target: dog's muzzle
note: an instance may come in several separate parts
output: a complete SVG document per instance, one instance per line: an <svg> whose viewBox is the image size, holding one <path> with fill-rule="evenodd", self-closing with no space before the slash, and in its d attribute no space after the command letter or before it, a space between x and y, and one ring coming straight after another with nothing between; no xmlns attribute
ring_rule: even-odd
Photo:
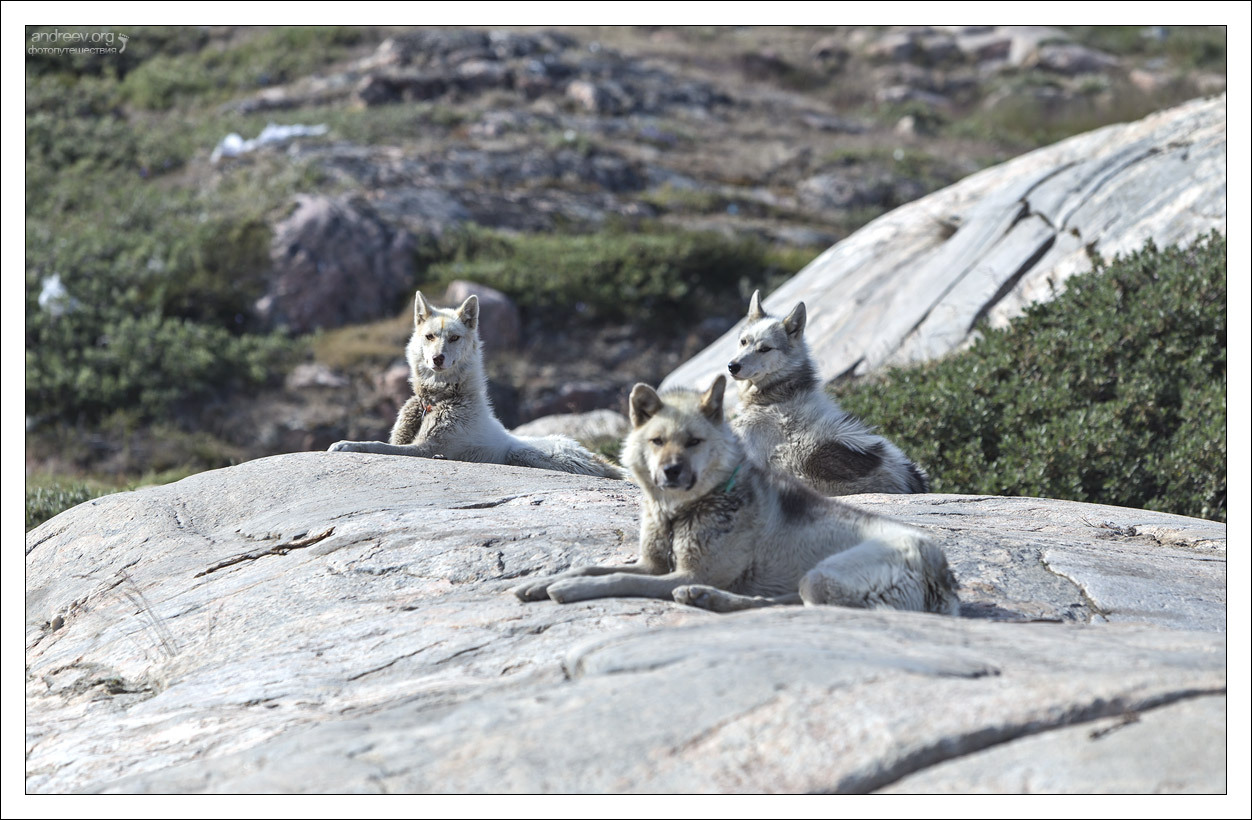
<svg viewBox="0 0 1252 820"><path fill-rule="evenodd" d="M681 463L675 463L662 468L664 479L659 485L665 489L681 489L690 490L694 485L697 476L694 471L689 471L687 466Z"/></svg>

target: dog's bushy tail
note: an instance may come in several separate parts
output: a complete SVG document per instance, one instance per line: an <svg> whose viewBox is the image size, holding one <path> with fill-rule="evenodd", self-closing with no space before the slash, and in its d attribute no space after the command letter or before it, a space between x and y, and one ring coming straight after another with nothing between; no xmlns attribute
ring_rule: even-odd
<svg viewBox="0 0 1252 820"><path fill-rule="evenodd" d="M591 452L567 436L545 436L547 437L522 439L522 445L509 452L509 464L514 465L622 480L628 480L628 473L622 468Z"/></svg>
<svg viewBox="0 0 1252 820"><path fill-rule="evenodd" d="M906 466L908 474L907 480L909 493L928 493L930 490L930 480L928 474L918 465L910 461Z"/></svg>

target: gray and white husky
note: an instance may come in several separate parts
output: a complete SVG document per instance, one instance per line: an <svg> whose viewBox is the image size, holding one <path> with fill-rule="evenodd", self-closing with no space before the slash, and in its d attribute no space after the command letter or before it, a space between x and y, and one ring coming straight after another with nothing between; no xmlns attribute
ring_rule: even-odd
<svg viewBox="0 0 1252 820"><path fill-rule="evenodd" d="M640 561L633 565L584 567L519 585L512 590L523 602L549 598L561 603L608 597L671 598L679 602L721 612L779 604L830 604L873 609L900 609L955 615L960 611L956 585L942 549L923 531L820 494L795 479L751 459L723 417L724 376L720 376L706 393L677 388L659 395L648 385L637 384L629 397L632 429L625 442L623 460L641 489Z"/></svg>
<svg viewBox="0 0 1252 820"><path fill-rule="evenodd" d="M388 442L339 441L329 450L425 457L441 457L454 460L521 466L620 479L626 479L625 471L588 451L568 436L521 437L511 434L494 415L488 399L478 328L479 319L478 298L472 294L456 310L434 308L418 291L415 302L415 330L405 350L415 394L400 410Z"/></svg>
<svg viewBox="0 0 1252 820"><path fill-rule="evenodd" d="M802 301L784 318L769 316L761 307L759 290L752 295L745 328L740 335L738 354L727 364L730 375L737 380L741 405L732 427L739 433L750 456L791 474L828 496L871 492L894 493L921 493L929 491L929 477L894 444L842 409L823 389L804 338L806 311Z"/></svg>

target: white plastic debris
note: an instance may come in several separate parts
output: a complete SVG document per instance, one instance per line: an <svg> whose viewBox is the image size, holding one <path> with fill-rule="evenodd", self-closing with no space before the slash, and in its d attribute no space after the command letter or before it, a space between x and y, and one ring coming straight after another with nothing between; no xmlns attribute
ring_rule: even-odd
<svg viewBox="0 0 1252 820"><path fill-rule="evenodd" d="M67 291L60 279L59 274L54 273L42 280L38 303L40 308L54 316L60 316L72 311L78 306L78 302Z"/></svg>
<svg viewBox="0 0 1252 820"><path fill-rule="evenodd" d="M255 139L247 140L237 133L231 133L224 137L211 154L211 161L215 163L224 157L235 157L252 151L262 146L281 143L299 137L325 135L328 131L328 127L325 123L311 126L298 124L288 125L279 125L270 122Z"/></svg>

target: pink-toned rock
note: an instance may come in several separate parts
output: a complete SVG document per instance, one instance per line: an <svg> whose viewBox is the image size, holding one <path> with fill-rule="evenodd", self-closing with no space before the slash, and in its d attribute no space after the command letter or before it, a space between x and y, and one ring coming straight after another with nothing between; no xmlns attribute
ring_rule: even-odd
<svg viewBox="0 0 1252 820"><path fill-rule="evenodd" d="M413 237L382 222L361 202L343 197L303 196L296 197L297 209L276 227L270 251L274 271L266 293L256 304L257 314L272 326L285 326L298 333L372 320L393 314L413 283Z"/></svg>
<svg viewBox="0 0 1252 820"><path fill-rule="evenodd" d="M401 404L413 395L413 388L410 380L411 372L407 364L397 363L375 376L375 387L389 399L397 401Z"/></svg>
<svg viewBox="0 0 1252 820"><path fill-rule="evenodd" d="M343 388L349 385L348 379L321 363L312 362L299 364L294 367L285 380L285 387L289 390L301 390L313 387Z"/></svg>
<svg viewBox="0 0 1252 820"><path fill-rule="evenodd" d="M1066 75L1073 75L1105 72L1117 67L1120 63L1115 56L1076 44L1058 43L1041 45L1024 64L1027 66Z"/></svg>
<svg viewBox="0 0 1252 820"><path fill-rule="evenodd" d="M614 89L605 84L598 84L583 80L573 80L566 88L566 96L586 112L601 115L610 115L620 113L623 109L623 102L618 94L614 93Z"/></svg>
<svg viewBox="0 0 1252 820"><path fill-rule="evenodd" d="M1012 45L1012 36L1002 31L996 30L959 35L956 40L957 47L969 58L976 62L980 62L1007 59Z"/></svg>
<svg viewBox="0 0 1252 820"><path fill-rule="evenodd" d="M1168 84L1168 77L1158 72L1154 72L1144 69L1132 69L1127 75L1130 82L1137 88L1145 93L1150 94L1157 92Z"/></svg>
<svg viewBox="0 0 1252 820"><path fill-rule="evenodd" d="M847 43L847 38L841 35L827 35L818 40L810 49L810 57L826 68L836 71L840 71L849 58L850 52Z"/></svg>
<svg viewBox="0 0 1252 820"><path fill-rule="evenodd" d="M480 318L479 334L487 351L503 351L516 350L521 344L521 315L516 303L504 293L482 284L464 280L455 280L448 286L443 298L444 306L456 307L471 295L478 295Z"/></svg>
<svg viewBox="0 0 1252 820"><path fill-rule="evenodd" d="M891 32L884 35L870 45L866 50L866 54L870 59L884 61L897 61L909 59L914 53L916 48L913 36L909 33L899 32Z"/></svg>

